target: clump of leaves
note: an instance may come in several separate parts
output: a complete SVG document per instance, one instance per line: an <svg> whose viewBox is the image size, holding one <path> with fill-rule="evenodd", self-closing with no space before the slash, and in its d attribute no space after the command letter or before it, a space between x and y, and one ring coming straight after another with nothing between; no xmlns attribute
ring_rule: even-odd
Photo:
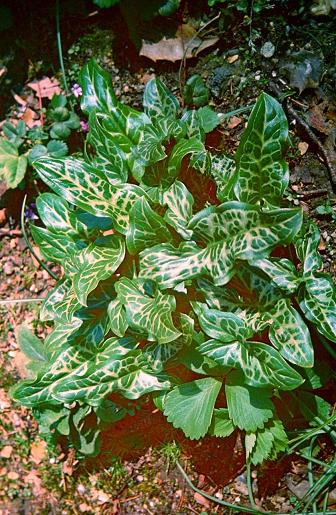
<svg viewBox="0 0 336 515"><path fill-rule="evenodd" d="M16 126L7 120L3 125L2 130L5 137L0 137L0 175L6 183L8 188L16 188L24 180L28 165L30 165L37 159L43 155L58 158L68 155L68 147L65 141L70 135L71 131L79 128L80 124L79 116L67 108L67 101L66 96L54 94L47 112L47 120L44 126L36 126L29 129L23 120L18 121Z"/></svg>
<svg viewBox="0 0 336 515"><path fill-rule="evenodd" d="M234 157L209 152L206 147L206 133L212 131L220 119L208 106L180 113L178 101L158 78L146 84L143 113L117 102L109 75L92 61L82 69L82 110L90 117L86 158L44 156L33 164L40 177L55 193L42 193L36 203L43 226L31 226L31 232L44 257L63 265L64 275L44 301L40 314L41 320L54 321L54 329L46 338L31 370L34 374L11 391L14 399L33 410L45 433L67 436L80 452L98 454L100 429L128 413L124 398L135 401L149 395L175 428L181 428L189 438L198 439L208 434L224 438L238 429L244 432L247 459L255 465L285 449L287 444L284 410L278 409L282 402L286 407L289 391L297 409L309 404L302 416L315 417L323 403L313 390L320 381L314 366L314 332L336 343L336 294L331 278L323 272L317 248L320 236L313 223L303 223L302 210L288 205L284 197L289 175L283 156L288 137L287 121L279 103L267 94L260 94ZM213 179L218 194L204 203L198 193L205 174Z"/></svg>

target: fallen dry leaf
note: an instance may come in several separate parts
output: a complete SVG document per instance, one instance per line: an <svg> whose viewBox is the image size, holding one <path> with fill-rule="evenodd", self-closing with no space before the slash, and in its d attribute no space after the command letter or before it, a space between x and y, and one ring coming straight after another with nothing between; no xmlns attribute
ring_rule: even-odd
<svg viewBox="0 0 336 515"><path fill-rule="evenodd" d="M228 128L231 129L235 128L236 127L241 124L243 120L240 118L236 116L232 116L229 120L228 124Z"/></svg>
<svg viewBox="0 0 336 515"><path fill-rule="evenodd" d="M298 148L300 152L301 156L303 156L307 151L309 147L309 144L306 142L301 142L298 144Z"/></svg>
<svg viewBox="0 0 336 515"><path fill-rule="evenodd" d="M2 467L0 470L0 476L2 476L7 475L7 471L8 472L6 467Z"/></svg>
<svg viewBox="0 0 336 515"><path fill-rule="evenodd" d="M104 504L110 501L111 499L111 497L102 490L98 490L94 488L91 491L92 495L92 499L96 501L100 504Z"/></svg>
<svg viewBox="0 0 336 515"><path fill-rule="evenodd" d="M4 410L9 408L10 406L10 401L6 392L3 388L0 388L0 410Z"/></svg>
<svg viewBox="0 0 336 515"><path fill-rule="evenodd" d="M14 481L18 479L19 478L19 474L16 472L13 471L9 472L7 476L8 478L9 479Z"/></svg>
<svg viewBox="0 0 336 515"><path fill-rule="evenodd" d="M13 451L13 447L9 445L7 445L3 447L3 448L0 452L0 457L8 459L11 455Z"/></svg>
<svg viewBox="0 0 336 515"><path fill-rule="evenodd" d="M197 492L194 494L194 498L197 503L208 508L210 507L210 504L208 500L203 496Z"/></svg>
<svg viewBox="0 0 336 515"><path fill-rule="evenodd" d="M14 98L17 103L23 106L26 106L27 105L27 101L25 100L20 96L12 91L12 94Z"/></svg>
<svg viewBox="0 0 336 515"><path fill-rule="evenodd" d="M85 503L81 503L79 506L80 511L84 513L90 511L92 511L90 506L89 505Z"/></svg>
<svg viewBox="0 0 336 515"><path fill-rule="evenodd" d="M40 120L39 116L35 111L28 107L27 107L24 112L21 118L26 124L29 128L31 128L35 126L40 126L42 125L42 121Z"/></svg>
<svg viewBox="0 0 336 515"><path fill-rule="evenodd" d="M155 43L149 42L142 40L142 45L139 54L148 58L154 61L165 60L172 62L175 62L181 60L185 57L186 59L194 57L207 48L215 45L220 38L216 37L203 40L195 35L195 29L184 23L178 30L175 38L168 38L164 37L159 41Z"/></svg>
<svg viewBox="0 0 336 515"><path fill-rule="evenodd" d="M16 354L13 356L13 360L14 366L19 374L20 378L27 378L27 364L29 363L29 359L22 351L18 350L16 351L12 351Z"/></svg>
<svg viewBox="0 0 336 515"><path fill-rule="evenodd" d="M46 490L42 485L42 481L37 471L35 470L31 470L23 479L26 484L31 484L32 486L32 491L34 496L36 497L40 497L46 494Z"/></svg>
<svg viewBox="0 0 336 515"><path fill-rule="evenodd" d="M239 59L239 56L240 55L237 54L227 57L228 64L229 63L231 64L235 62Z"/></svg>
<svg viewBox="0 0 336 515"><path fill-rule="evenodd" d="M46 442L42 440L38 440L38 441L33 442L31 446L30 456L30 460L36 464L40 464L46 456L47 454L47 446Z"/></svg>
<svg viewBox="0 0 336 515"><path fill-rule="evenodd" d="M28 82L28 86L35 91L37 97L44 98L52 99L54 94L60 94L61 90L59 86L59 82L54 78L47 77L40 80L36 80L29 83Z"/></svg>

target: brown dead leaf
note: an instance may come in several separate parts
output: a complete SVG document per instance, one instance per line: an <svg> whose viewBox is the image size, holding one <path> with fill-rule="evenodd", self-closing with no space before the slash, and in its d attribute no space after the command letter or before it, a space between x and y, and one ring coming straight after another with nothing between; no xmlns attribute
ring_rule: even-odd
<svg viewBox="0 0 336 515"><path fill-rule="evenodd" d="M79 506L80 511L84 513L90 511L92 511L90 506L89 505L85 503L81 503Z"/></svg>
<svg viewBox="0 0 336 515"><path fill-rule="evenodd" d="M15 367L21 378L27 378L27 364L29 363L29 359L27 357L22 351L18 350L16 351L12 351L16 353L15 354L13 358L14 367Z"/></svg>
<svg viewBox="0 0 336 515"><path fill-rule="evenodd" d="M210 507L210 502L203 496L197 492L194 494L194 498L197 503L208 508Z"/></svg>
<svg viewBox="0 0 336 515"><path fill-rule="evenodd" d="M91 491L92 495L92 499L98 502L98 504L104 504L111 501L111 497L102 490L98 490L94 488Z"/></svg>
<svg viewBox="0 0 336 515"><path fill-rule="evenodd" d="M6 467L2 467L0 470L0 476L2 476L7 475L8 471Z"/></svg>
<svg viewBox="0 0 336 515"><path fill-rule="evenodd" d="M42 481L37 471L35 470L31 470L24 478L24 482L27 484L31 484L32 486L32 491L34 496L36 497L40 497L46 494L46 490L42 485Z"/></svg>
<svg viewBox="0 0 336 515"><path fill-rule="evenodd" d="M172 62L175 62L181 60L185 57L186 59L194 57L207 48L215 45L220 38L216 37L203 40L195 35L195 29L187 24L182 24L176 33L175 38L168 38L164 37L159 41L155 43L149 42L142 40L142 45L139 54L148 58L154 61L165 60Z"/></svg>
<svg viewBox="0 0 336 515"><path fill-rule="evenodd" d="M8 409L10 406L10 401L6 392L3 388L0 388L0 411Z"/></svg>
<svg viewBox="0 0 336 515"><path fill-rule="evenodd" d="M78 460L75 460L75 451L72 447L69 451L66 461L62 463L62 473L65 475L72 476L74 469L74 467L78 464Z"/></svg>
<svg viewBox="0 0 336 515"><path fill-rule="evenodd" d="M46 77L46 78L40 80L36 80L29 83L28 82L28 86L35 91L37 97L51 99L54 94L60 94L61 92L57 79L53 78Z"/></svg>
<svg viewBox="0 0 336 515"><path fill-rule="evenodd" d="M235 62L239 59L239 56L240 55L237 54L227 57L228 64L229 63L231 64Z"/></svg>
<svg viewBox="0 0 336 515"><path fill-rule="evenodd" d="M10 458L11 455L13 451L13 447L9 445L5 445L0 452L0 457L2 458L6 458L6 459Z"/></svg>
<svg viewBox="0 0 336 515"><path fill-rule="evenodd" d="M26 124L29 128L31 128L35 126L41 126L42 124L38 114L33 110L31 108L27 107L23 114L21 118Z"/></svg>
<svg viewBox="0 0 336 515"><path fill-rule="evenodd" d="M309 144L306 142L301 142L298 144L298 148L300 152L301 156L303 156L307 151L309 147Z"/></svg>
<svg viewBox="0 0 336 515"><path fill-rule="evenodd" d="M36 464L39 465L47 455L47 446L46 442L42 440L39 440L32 443L31 447L30 456L30 460Z"/></svg>
<svg viewBox="0 0 336 515"><path fill-rule="evenodd" d="M11 471L10 471L7 476L7 478L13 481L17 480L19 478L19 474L17 472Z"/></svg>
<svg viewBox="0 0 336 515"><path fill-rule="evenodd" d="M228 128L231 129L233 129L242 123L243 120L240 118L236 116L232 116L229 120L228 124Z"/></svg>

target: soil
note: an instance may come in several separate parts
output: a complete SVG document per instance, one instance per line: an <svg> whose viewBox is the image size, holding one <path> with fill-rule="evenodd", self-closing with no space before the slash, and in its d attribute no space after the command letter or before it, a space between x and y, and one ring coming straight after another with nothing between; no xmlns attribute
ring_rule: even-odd
<svg viewBox="0 0 336 515"><path fill-rule="evenodd" d="M178 97L185 79L196 72L203 77L212 92L211 103L218 112L227 112L251 104L263 89L272 93L271 80L284 92L292 95L286 104L295 110L303 124L297 123L288 111L292 144L287 153L290 170L290 185L286 193L288 201L302 206L306 215L315 220L321 232L320 248L324 268L336 279L336 196L331 174L335 172L336 99L335 94L335 17L313 18L307 14L303 17L293 9L284 11L284 2L279 2L280 7L254 16L251 24L236 10L224 10L220 19L209 26L219 40L214 50L188 60L180 73L180 63L154 62L139 57L136 45L129 38L129 29L119 9L96 10L89 1L63 8L61 19L62 35L66 68L73 83L81 65L93 55L111 74L118 99L140 109L145 84L153 75L160 76ZM17 347L17 327L23 322L43 338L51 329L47 323L41 323L38 318L39 301L0 305L0 427L0 514L32 513L181 514L230 513L226 509L190 489L175 464L177 456L195 485L218 499L233 503L249 504L243 447L239 435L235 433L228 439L206 438L201 442L190 441L179 431L173 430L152 404L145 403L142 410L117 423L103 435L103 451L98 460L80 460L69 450L61 446L54 450L48 449L38 435L37 426L30 411L12 404L8 392L9 388L24 375L24 357ZM13 28L6 32L0 52L1 58L8 70L5 86L1 91L2 109L0 116L17 116L18 109L10 91L28 98L27 80L56 74L59 79L52 10L48 2L34 1L34 11L22 0L16 2L13 10L18 43L13 41ZM24 240L19 222L23 191L15 190L0 195L0 300L42 299L55 283L31 254ZM259 509L285 513L295 510L295 499L301 495L307 478L307 463L295 456L287 456L275 463L267 463L252 472L253 488ZM323 59L324 71L315 87L299 91L293 87L283 65L289 54L306 50ZM212 137L211 145L229 154L237 147L248 116L244 113L231 116ZM182 12L172 21L199 25L200 15L196 9ZM268 40L275 46L275 54L268 59L261 54L262 45ZM34 201L39 184L33 183L28 189L28 204ZM217 13L207 9L202 13L203 22L207 22ZM322 443L326 460L331 452L328 443ZM138 37L148 34L148 25L144 24ZM209 192L209 184L202 183L199 188ZM48 264L56 275L60 273L58 267ZM25 49L20 59L19 48ZM307 124L312 135L304 128Z"/></svg>

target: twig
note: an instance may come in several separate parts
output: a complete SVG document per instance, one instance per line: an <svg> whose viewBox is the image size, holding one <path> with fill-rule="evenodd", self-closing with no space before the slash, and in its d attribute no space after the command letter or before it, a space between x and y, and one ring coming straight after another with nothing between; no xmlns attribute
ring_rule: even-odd
<svg viewBox="0 0 336 515"><path fill-rule="evenodd" d="M300 198L301 199L307 199L314 198L322 196L328 195L328 190L324 188L320 189L319 189L308 191L301 191L303 192L295 191L295 192Z"/></svg>
<svg viewBox="0 0 336 515"><path fill-rule="evenodd" d="M215 17L210 20L198 30L188 42L184 49L183 57L182 58L179 69L179 76L180 94L183 99L183 91L184 81L182 81L182 70L185 70L186 66L186 58L187 52L191 44L198 36L203 30L215 21L220 18L221 14L221 12L219 12ZM183 36L182 38L182 43L183 41Z"/></svg>
<svg viewBox="0 0 336 515"><path fill-rule="evenodd" d="M0 236L22 236L22 231L17 229L12 229L0 228Z"/></svg>
<svg viewBox="0 0 336 515"><path fill-rule="evenodd" d="M318 149L324 161L326 167L328 171L330 181L334 192L336 192L336 170L326 150L322 144L312 130L308 124L302 118L297 112L291 104L287 101L283 101L285 105L286 110L292 117L304 130L312 142ZM270 89L278 96L280 101L281 101L283 93L280 89L272 80L269 84Z"/></svg>
<svg viewBox="0 0 336 515"><path fill-rule="evenodd" d="M44 301L46 299L44 298L26 298L22 299L14 299L4 300L0 300L0 306L7 305L15 304L34 303L39 303Z"/></svg>

